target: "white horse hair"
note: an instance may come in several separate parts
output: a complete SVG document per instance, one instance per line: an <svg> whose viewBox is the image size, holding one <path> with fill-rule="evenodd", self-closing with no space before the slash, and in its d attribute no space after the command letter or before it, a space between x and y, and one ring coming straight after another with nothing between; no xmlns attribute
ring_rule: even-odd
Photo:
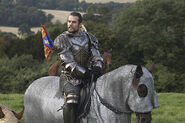
<svg viewBox="0 0 185 123"><path fill-rule="evenodd" d="M95 90L97 90L93 92L91 103L91 108L89 114L83 119L81 119L81 123L131 123L131 115L133 112L140 113L144 113L151 112L153 108L159 107L156 95L154 88L154 83L153 78L150 72L143 66L142 69L143 74L139 80L138 86L142 84L147 87L147 95L144 97L139 97L138 92L134 87L132 83L135 71L137 66L133 65L125 65L100 77L97 81ZM25 93L24 97L25 115L25 123L63 123L63 110L57 111L64 103L63 95L62 95L59 81L59 77L53 76L46 76L48 77L43 77L34 81L28 88ZM101 102L100 98L104 99L109 105L113 106L113 108L122 112L121 114L117 114L117 113L111 110L111 108L107 107L103 104ZM98 97L97 92L99 95Z"/></svg>

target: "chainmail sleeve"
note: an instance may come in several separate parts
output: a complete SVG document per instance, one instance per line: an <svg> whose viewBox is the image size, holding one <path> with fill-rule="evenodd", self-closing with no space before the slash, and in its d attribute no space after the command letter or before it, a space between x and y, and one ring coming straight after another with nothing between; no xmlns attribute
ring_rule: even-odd
<svg viewBox="0 0 185 123"><path fill-rule="evenodd" d="M91 47L92 59L92 64L93 68L95 66L102 68L103 60L103 58L102 58L100 53L98 49L98 41L95 36L91 35L93 34L88 33L91 43Z"/></svg>
<svg viewBox="0 0 185 123"><path fill-rule="evenodd" d="M54 44L53 49L57 52L59 56L61 61L62 61L62 65L64 65L64 69L66 70L76 77L80 78L84 76L84 74L86 71L86 69L80 65L78 64L77 63L74 59L73 52L72 54L71 47L72 45L67 38L67 36L65 33L60 35L54 40Z"/></svg>

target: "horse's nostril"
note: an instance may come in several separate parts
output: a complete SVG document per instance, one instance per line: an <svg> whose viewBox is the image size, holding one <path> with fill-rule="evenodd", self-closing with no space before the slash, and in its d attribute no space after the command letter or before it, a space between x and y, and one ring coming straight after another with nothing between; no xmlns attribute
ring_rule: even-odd
<svg viewBox="0 0 185 123"><path fill-rule="evenodd" d="M141 123L145 123L145 118L142 118L141 121Z"/></svg>

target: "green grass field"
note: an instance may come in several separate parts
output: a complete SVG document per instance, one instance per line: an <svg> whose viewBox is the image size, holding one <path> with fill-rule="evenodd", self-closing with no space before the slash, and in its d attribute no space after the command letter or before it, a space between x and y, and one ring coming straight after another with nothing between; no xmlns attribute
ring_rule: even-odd
<svg viewBox="0 0 185 123"><path fill-rule="evenodd" d="M158 95L158 99L160 107L161 108L154 109L152 112L152 123L184 123L185 121L185 94L179 93L159 93ZM3 104L7 106L16 112L18 112L22 109L23 105L23 94L0 94L0 104ZM135 115L133 115L132 118L132 122L135 123ZM24 123L24 119L25 118L21 119L20 123Z"/></svg>
<svg viewBox="0 0 185 123"><path fill-rule="evenodd" d="M0 94L0 104L6 105L7 106L17 113L21 111L23 107L23 101L24 95L22 94ZM20 122L20 123L24 123L24 118L22 118Z"/></svg>

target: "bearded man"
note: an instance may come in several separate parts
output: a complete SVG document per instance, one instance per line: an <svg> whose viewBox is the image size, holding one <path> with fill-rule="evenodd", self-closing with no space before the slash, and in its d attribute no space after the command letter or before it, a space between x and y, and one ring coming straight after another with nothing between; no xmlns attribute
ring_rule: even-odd
<svg viewBox="0 0 185 123"><path fill-rule="evenodd" d="M98 41L95 36L89 33L81 31L82 21L82 17L80 13L76 12L73 12L68 16L67 25L68 30L59 35L54 41L54 48L57 52L61 61L61 71L60 80L63 84L62 88L64 93L65 101L64 107L63 109L64 123L75 123L77 114L77 109L79 102L80 91L82 87L88 83L91 79L92 74L93 76L94 81L98 80L96 79L101 76L101 72L103 60L98 49Z"/></svg>

